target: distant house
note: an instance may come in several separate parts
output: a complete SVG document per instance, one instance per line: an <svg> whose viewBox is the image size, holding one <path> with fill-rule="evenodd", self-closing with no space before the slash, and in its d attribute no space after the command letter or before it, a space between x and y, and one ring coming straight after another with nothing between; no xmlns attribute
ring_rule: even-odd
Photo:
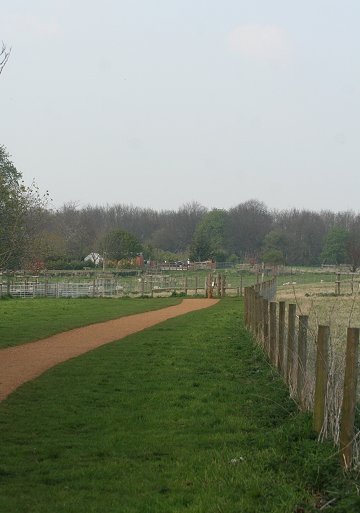
<svg viewBox="0 0 360 513"><path fill-rule="evenodd" d="M91 262L96 266L97 266L103 262L103 257L99 254L95 252L92 252L84 258L84 261L87 262Z"/></svg>

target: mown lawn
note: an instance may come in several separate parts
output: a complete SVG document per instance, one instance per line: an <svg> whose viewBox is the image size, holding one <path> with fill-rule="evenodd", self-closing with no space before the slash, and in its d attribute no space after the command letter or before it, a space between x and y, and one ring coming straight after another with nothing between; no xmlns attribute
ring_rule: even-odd
<svg viewBox="0 0 360 513"><path fill-rule="evenodd" d="M354 492L350 481L345 481L332 446L317 443L311 430L310 417L298 413L285 388L245 331L242 324L242 301L224 300L214 307L174 319L60 365L33 382L26 384L0 405L0 510L9 513L181 513L298 513L318 511L312 508L335 498L328 511L354 513L360 510L360 501Z"/></svg>
<svg viewBox="0 0 360 513"><path fill-rule="evenodd" d="M129 315L162 308L180 303L181 299L171 298L141 299L117 299L95 298L71 299L44 299L12 299L0 300L0 348L16 345L46 337L64 331L90 324Z"/></svg>

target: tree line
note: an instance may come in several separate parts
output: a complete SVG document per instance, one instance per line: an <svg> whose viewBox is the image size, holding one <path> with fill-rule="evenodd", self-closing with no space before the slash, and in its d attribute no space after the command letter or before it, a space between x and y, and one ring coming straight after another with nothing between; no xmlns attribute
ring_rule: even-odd
<svg viewBox="0 0 360 513"><path fill-rule="evenodd" d="M158 210L121 204L113 205L90 205L80 208L74 203L68 203L57 209L51 208L47 193L41 196L35 185L27 186L23 183L21 173L17 170L4 146L0 146L0 269L36 268L43 266L47 268L84 267L84 257L92 253L105 253L109 259L119 260L133 257L142 252L145 259L160 260L184 260L189 258L194 261L208 260L297 265L341 264L346 263L354 270L360 266L360 215L352 211L337 212L325 211L318 212L303 209L271 210L262 202L252 198L229 209L209 209L196 202L188 203L175 210Z"/></svg>

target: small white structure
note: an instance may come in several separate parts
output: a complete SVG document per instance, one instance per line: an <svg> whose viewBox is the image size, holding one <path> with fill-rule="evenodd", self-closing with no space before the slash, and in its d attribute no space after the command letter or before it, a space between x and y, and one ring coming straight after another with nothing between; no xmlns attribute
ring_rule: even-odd
<svg viewBox="0 0 360 513"><path fill-rule="evenodd" d="M99 254L95 252L92 252L84 258L84 261L87 262L91 262L97 266L101 263L103 262L103 257Z"/></svg>

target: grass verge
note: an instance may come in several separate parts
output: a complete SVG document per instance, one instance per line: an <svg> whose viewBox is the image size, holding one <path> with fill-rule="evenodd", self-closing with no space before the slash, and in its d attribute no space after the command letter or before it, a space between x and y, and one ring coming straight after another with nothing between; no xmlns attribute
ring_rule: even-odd
<svg viewBox="0 0 360 513"><path fill-rule="evenodd" d="M62 299L36 299L30 300L16 299L0 300L0 348L16 345L44 338L60 332L87 325L147 311L155 310L180 303L181 299L166 298L146 299L116 299L96 298L74 299Z"/></svg>
<svg viewBox="0 0 360 513"><path fill-rule="evenodd" d="M310 417L298 413L285 388L244 329L242 323L241 300L224 300L214 307L174 319L60 365L33 382L26 384L0 405L0 510L9 513L181 513L301 513L315 511L314 507L332 500L330 512L359 512L360 500L352 491L350 481L345 481L331 446L317 443L312 432Z"/></svg>

